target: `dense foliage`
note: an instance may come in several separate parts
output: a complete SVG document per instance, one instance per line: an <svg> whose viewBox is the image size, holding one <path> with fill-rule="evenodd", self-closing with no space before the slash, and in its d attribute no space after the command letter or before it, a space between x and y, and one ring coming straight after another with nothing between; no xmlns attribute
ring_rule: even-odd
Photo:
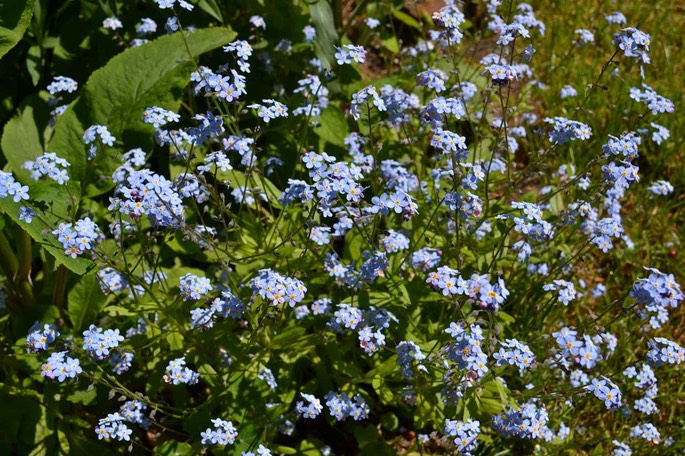
<svg viewBox="0 0 685 456"><path fill-rule="evenodd" d="M244 0L15 0L0 3L0 115L4 171L0 171L0 442L2 454L447 454L681 454L683 450L683 326L680 249L683 215L681 152L677 150L680 77L674 72L673 42L653 9L601 3L583 11L569 3L532 5L514 0L471 2Z"/></svg>

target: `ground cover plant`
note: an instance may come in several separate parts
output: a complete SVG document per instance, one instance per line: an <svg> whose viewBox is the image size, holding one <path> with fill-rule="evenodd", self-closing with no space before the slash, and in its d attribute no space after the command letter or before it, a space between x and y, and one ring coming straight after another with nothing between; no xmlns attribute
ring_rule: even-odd
<svg viewBox="0 0 685 456"><path fill-rule="evenodd" d="M677 43L682 11L670 2L529 2L502 0L471 2L248 0L17 0L0 3L1 146L0 203L0 445L3 454L480 454L683 454L685 415L681 242L685 223L680 119L683 55Z"/></svg>

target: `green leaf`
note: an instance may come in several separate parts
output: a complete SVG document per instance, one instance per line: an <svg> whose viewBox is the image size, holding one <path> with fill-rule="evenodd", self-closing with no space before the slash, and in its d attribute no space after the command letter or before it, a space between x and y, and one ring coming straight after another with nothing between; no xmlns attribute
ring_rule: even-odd
<svg viewBox="0 0 685 456"><path fill-rule="evenodd" d="M97 278L93 273L82 277L76 285L68 292L68 314L75 331L79 331L85 326L94 322L97 316L104 306L106 298L102 291Z"/></svg>
<svg viewBox="0 0 685 456"><path fill-rule="evenodd" d="M419 29L421 28L420 23L414 18L406 13L399 10L394 10L392 13L395 18L407 25L414 28Z"/></svg>
<svg viewBox="0 0 685 456"><path fill-rule="evenodd" d="M33 12L35 0L0 0L0 58L9 52L21 39L30 23Z"/></svg>
<svg viewBox="0 0 685 456"><path fill-rule="evenodd" d="M37 85L40 79L41 74L40 74L42 63L41 46L31 46L28 51L27 59L26 61L27 69L31 77L32 83L35 87Z"/></svg>
<svg viewBox="0 0 685 456"><path fill-rule="evenodd" d="M165 455L173 455L177 456L190 455L195 453L191 445L181 442L174 440L169 440L154 449L154 454Z"/></svg>
<svg viewBox="0 0 685 456"><path fill-rule="evenodd" d="M32 185L30 191L31 201L36 203L37 207L36 212L40 213L40 217L35 217L30 224L19 219L19 207L28 205L24 203L16 203L10 198L0 198L0 211L5 213L47 251L54 257L57 263L62 264L77 274L82 275L88 272L94 265L92 261L83 257L72 258L64 254L64 248L51 233L58 225L60 221L70 212L71 205L65 191L65 187L53 182L39 182ZM67 184L72 195L79 194L80 188L77 182L69 181ZM41 211L41 206L47 209Z"/></svg>
<svg viewBox="0 0 685 456"><path fill-rule="evenodd" d="M383 46L391 52L397 54L395 53L399 53L400 49L399 43L396 37L391 35L388 36L383 38L382 41Z"/></svg>
<svg viewBox="0 0 685 456"><path fill-rule="evenodd" d="M196 67L189 57L188 50L195 59L202 54L226 44L235 38L236 33L229 29L219 27L199 30L186 35L187 48L181 33L164 36L138 47L125 50L113 58L102 68L94 72L81 90L80 97L69 106L57 123L54 135L47 148L72 163L69 171L73 180L83 181L89 195L94 196L104 193L114 185L110 178L111 172L101 169L103 160L107 166L104 153L88 164L86 159L86 147L82 138L84 131L92 125L105 125L117 140L117 144L125 144L124 148L137 147L148 140L153 130L152 126L143 123L141 119L143 111L149 106L158 106L175 112L179 109L184 86L188 85L190 74ZM109 168L116 166L110 163Z"/></svg>
<svg viewBox="0 0 685 456"><path fill-rule="evenodd" d="M184 340L183 336L177 332L171 332L167 334L166 339L168 343L171 350L178 351L184 348L183 340Z"/></svg>
<svg viewBox="0 0 685 456"><path fill-rule="evenodd" d="M218 5L216 0L197 0L197 5L200 9L219 21L223 24L224 22L220 7Z"/></svg>
<svg viewBox="0 0 685 456"><path fill-rule="evenodd" d="M324 140L332 144L344 147L344 140L349 133L346 118L340 109L334 106L329 106L321 112L320 121L320 125L314 129L315 133Z"/></svg>
<svg viewBox="0 0 685 456"><path fill-rule="evenodd" d="M19 181L26 183L32 182L29 171L22 168L22 166L26 161L31 160L40 155L44 152L40 139L39 132L34 119L34 108L28 104L20 114L10 119L5 126L0 143L3 153L7 160L12 170Z"/></svg>
<svg viewBox="0 0 685 456"><path fill-rule="evenodd" d="M338 38L335 25L333 12L327 0L317 0L309 4L310 13L316 32L315 46L317 56L321 61L325 69L332 69L336 61L334 56L335 52L334 46L338 43Z"/></svg>

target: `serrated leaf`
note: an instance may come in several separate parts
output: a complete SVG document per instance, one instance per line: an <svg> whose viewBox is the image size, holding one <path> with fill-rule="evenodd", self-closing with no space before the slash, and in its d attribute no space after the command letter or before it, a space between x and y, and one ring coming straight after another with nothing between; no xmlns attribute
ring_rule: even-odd
<svg viewBox="0 0 685 456"><path fill-rule="evenodd" d="M35 0L5 0L0 2L0 58L9 52L21 39L30 23L34 8Z"/></svg>
<svg viewBox="0 0 685 456"><path fill-rule="evenodd" d="M98 169L98 163L102 161L101 156L88 163L86 159L86 147L82 138L85 129L92 125L105 125L118 142L126 144L124 148L136 147L142 142L149 139L153 129L150 125L144 124L141 119L143 111L151 105L174 111L179 109L183 89L189 82L190 73L195 69L195 65L189 58L188 49L194 58L228 43L235 38L236 33L230 29L217 27L186 34L187 48L182 35L178 33L162 37L138 47L127 49L113 58L102 68L94 72L81 90L80 95L66 110L58 121L48 148L71 163L69 171L72 179L82 181L84 188L88 186L88 195L95 196L107 191L114 185L106 170ZM106 179L99 179L102 174Z"/></svg>
<svg viewBox="0 0 685 456"><path fill-rule="evenodd" d="M75 331L79 331L86 326L94 322L97 316L104 306L106 298L102 291L97 278L93 273L82 277L76 285L68 292L68 303L67 308L69 317Z"/></svg>

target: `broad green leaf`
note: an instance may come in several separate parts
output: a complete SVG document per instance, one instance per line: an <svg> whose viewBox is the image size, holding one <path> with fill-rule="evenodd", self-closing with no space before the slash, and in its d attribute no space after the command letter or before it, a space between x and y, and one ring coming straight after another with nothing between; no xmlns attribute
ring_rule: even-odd
<svg viewBox="0 0 685 456"><path fill-rule="evenodd" d="M322 61L324 68L328 69L332 69L336 61L334 56L335 52L334 46L338 43L338 38L335 25L333 12L327 0L316 0L309 3L309 7L312 21L316 30L316 37L315 44L317 57Z"/></svg>
<svg viewBox="0 0 685 456"><path fill-rule="evenodd" d="M319 121L320 125L314 129L316 134L323 139L332 144L344 147L344 140L349 133L346 118L339 108L334 106L330 106L322 111Z"/></svg>
<svg viewBox="0 0 685 456"><path fill-rule="evenodd" d="M86 326L94 322L105 303L106 297L102 291L97 278L94 274L89 274L82 277L76 285L68 292L68 314L75 331L79 331Z"/></svg>
<svg viewBox="0 0 685 456"><path fill-rule="evenodd" d="M117 140L115 146L122 145L124 150L138 146L150 139L153 128L141 121L142 113L147 107L156 106L175 111L179 108L183 90L189 81L190 74L196 67L188 52L195 58L204 53L229 43L237 35L230 28L217 28L199 30L186 35L187 48L181 33L164 36L138 47L125 50L113 58L102 68L94 72L81 90L79 98L69 106L57 123L54 136L47 147L71 163L70 174L73 180L82 181L89 195L95 196L108 190L114 185L110 178L111 170L97 168L113 168L113 163L102 165L104 153L91 162L86 161L86 147L82 138L85 130L92 125L105 125Z"/></svg>
<svg viewBox="0 0 685 456"><path fill-rule="evenodd" d="M34 119L34 108L29 105L24 107L21 113L8 121L3 130L0 143L3 153L16 177L19 181L29 184L32 182L29 171L22 168L22 166L26 161L31 160L40 155L44 152L40 139L39 132Z"/></svg>
<svg viewBox="0 0 685 456"><path fill-rule="evenodd" d="M0 58L9 52L21 39L30 23L33 12L35 0L0 0Z"/></svg>
<svg viewBox="0 0 685 456"><path fill-rule="evenodd" d="M61 186L53 182L42 181L32 185L29 192L33 205L37 206L36 211L41 216L33 218L31 224L19 219L19 207L27 206L26 202L16 204L11 197L0 198L0 210L5 213L53 256L58 264L62 264L72 271L80 275L84 274L95 265L91 260L83 257L73 258L64 254L64 249L51 232L57 227L59 223L71 210L72 205L68 194L77 195L81 192L78 182L68 181L69 192L65 191L65 185Z"/></svg>

